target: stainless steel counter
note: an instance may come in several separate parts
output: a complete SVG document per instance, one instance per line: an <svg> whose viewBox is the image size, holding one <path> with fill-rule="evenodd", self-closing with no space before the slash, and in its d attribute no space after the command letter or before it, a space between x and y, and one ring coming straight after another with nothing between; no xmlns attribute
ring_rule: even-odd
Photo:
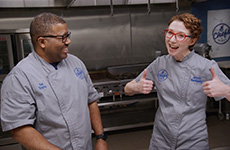
<svg viewBox="0 0 230 150"><path fill-rule="evenodd" d="M4 133L1 133L0 136L0 150L22 150L21 146L12 138L8 132Z"/></svg>
<svg viewBox="0 0 230 150"><path fill-rule="evenodd" d="M220 68L226 69L230 69L230 61L221 61L217 62Z"/></svg>
<svg viewBox="0 0 230 150"><path fill-rule="evenodd" d="M2 132L1 125L0 127L0 150L22 150L21 146L12 138L10 132Z"/></svg>

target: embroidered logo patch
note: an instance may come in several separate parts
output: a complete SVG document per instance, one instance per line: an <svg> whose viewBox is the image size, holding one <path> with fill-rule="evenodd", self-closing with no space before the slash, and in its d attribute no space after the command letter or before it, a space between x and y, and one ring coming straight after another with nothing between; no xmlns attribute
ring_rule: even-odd
<svg viewBox="0 0 230 150"><path fill-rule="evenodd" d="M157 73L157 77L160 82L165 81L168 77L168 72L166 70L162 69L158 71L160 72Z"/></svg>
<svg viewBox="0 0 230 150"><path fill-rule="evenodd" d="M194 82L198 83L202 83L202 79L199 77L195 77L191 78L191 81Z"/></svg>
<svg viewBox="0 0 230 150"><path fill-rule="evenodd" d="M82 79L80 80L84 79L84 75L81 69L79 68L75 68L74 71L75 75L80 79Z"/></svg>
<svg viewBox="0 0 230 150"><path fill-rule="evenodd" d="M38 87L40 90L48 87L42 83L38 83L39 86Z"/></svg>
<svg viewBox="0 0 230 150"><path fill-rule="evenodd" d="M227 24L223 23L219 23L221 24L216 25L213 30L212 33L213 39L216 43L221 45L227 43L229 41L230 37L230 28Z"/></svg>

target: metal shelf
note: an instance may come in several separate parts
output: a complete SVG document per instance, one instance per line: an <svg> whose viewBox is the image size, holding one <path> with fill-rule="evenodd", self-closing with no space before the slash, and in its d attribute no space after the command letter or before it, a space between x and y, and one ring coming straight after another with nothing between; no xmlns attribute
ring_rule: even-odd
<svg viewBox="0 0 230 150"><path fill-rule="evenodd" d="M139 99L125 100L116 101L106 102L99 102L98 105L99 107L106 106L115 105L128 104L138 102L143 102L152 101L156 101L159 99L156 97L152 98L145 98Z"/></svg>

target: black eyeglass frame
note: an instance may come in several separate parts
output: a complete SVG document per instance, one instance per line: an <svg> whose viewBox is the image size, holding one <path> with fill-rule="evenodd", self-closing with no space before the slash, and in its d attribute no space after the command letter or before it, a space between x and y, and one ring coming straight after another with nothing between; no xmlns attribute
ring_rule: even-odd
<svg viewBox="0 0 230 150"><path fill-rule="evenodd" d="M171 39L174 35L175 37L175 39L180 42L183 42L187 37L192 38L192 35L187 35L184 33L175 33L171 30L169 29L165 29L164 31L165 37L166 37ZM176 35L179 34L180 34L184 36L184 39L182 40L178 40ZM168 37L167 35L168 31L171 31L172 33L171 37Z"/></svg>
<svg viewBox="0 0 230 150"><path fill-rule="evenodd" d="M68 32L68 34L62 35L55 35L57 36L53 35L39 36L37 39L40 37L44 37L53 38L61 38L63 43L65 43L67 40L67 38L70 38L71 32Z"/></svg>

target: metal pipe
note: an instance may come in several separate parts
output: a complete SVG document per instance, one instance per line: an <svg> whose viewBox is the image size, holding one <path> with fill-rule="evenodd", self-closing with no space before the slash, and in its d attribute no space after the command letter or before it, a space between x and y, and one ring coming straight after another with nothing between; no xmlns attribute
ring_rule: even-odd
<svg viewBox="0 0 230 150"><path fill-rule="evenodd" d="M112 17L114 13L113 4L113 0L110 0L110 7L111 11L111 15Z"/></svg>
<svg viewBox="0 0 230 150"><path fill-rule="evenodd" d="M66 9L67 9L77 0L73 0L67 5Z"/></svg>
<svg viewBox="0 0 230 150"><path fill-rule="evenodd" d="M179 12L179 4L178 0L176 0L176 12Z"/></svg>
<svg viewBox="0 0 230 150"><path fill-rule="evenodd" d="M150 14L151 13L151 9L150 0L148 0L148 12L146 13Z"/></svg>

